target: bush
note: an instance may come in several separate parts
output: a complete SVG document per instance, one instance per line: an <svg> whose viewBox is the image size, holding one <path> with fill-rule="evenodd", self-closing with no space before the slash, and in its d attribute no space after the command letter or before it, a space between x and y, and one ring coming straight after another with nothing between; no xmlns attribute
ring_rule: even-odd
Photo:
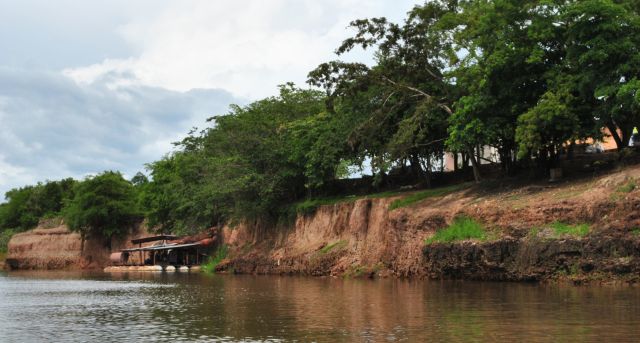
<svg viewBox="0 0 640 343"><path fill-rule="evenodd" d="M202 266L202 270L207 273L215 273L215 269L218 264L227 257L228 253L228 245L222 245L217 248L213 255L208 258L206 262Z"/></svg>
<svg viewBox="0 0 640 343"><path fill-rule="evenodd" d="M135 190L133 185L122 177L121 173L108 171L94 177L88 178L74 187L75 195L64 211L64 218L72 231L78 231L84 236L90 234L107 238L124 234L126 230L143 218L137 207Z"/></svg>
<svg viewBox="0 0 640 343"><path fill-rule="evenodd" d="M425 240L426 244L449 242L471 239L484 240L487 238L487 233L482 225L473 219L465 217L459 217L454 220L447 228L437 231L435 235Z"/></svg>

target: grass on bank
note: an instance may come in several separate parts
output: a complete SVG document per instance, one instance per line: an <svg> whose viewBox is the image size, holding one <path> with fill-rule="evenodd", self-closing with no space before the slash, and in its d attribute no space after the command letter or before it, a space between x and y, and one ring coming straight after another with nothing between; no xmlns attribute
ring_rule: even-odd
<svg viewBox="0 0 640 343"><path fill-rule="evenodd" d="M548 238L559 238L565 236L576 237L580 238L585 236L589 233L590 229L590 225L584 223L571 225L558 221L546 225L547 230L540 227L532 227L527 236L531 239ZM549 228L551 232L548 231Z"/></svg>
<svg viewBox="0 0 640 343"><path fill-rule="evenodd" d="M215 269L218 264L227 257L228 253L228 245L222 245L217 248L213 255L209 257L207 261L202 265L202 271L209 273L215 273Z"/></svg>
<svg viewBox="0 0 640 343"><path fill-rule="evenodd" d="M389 210L393 210L399 208L408 206L429 198L443 196L470 187L471 183L464 183L449 186L413 192L407 191L389 191L358 196L353 195L338 197L306 199L291 206L296 214L312 214L321 206L352 202L361 199L372 199L385 198L407 194L405 197L394 201L389 205Z"/></svg>
<svg viewBox="0 0 640 343"><path fill-rule="evenodd" d="M322 254L326 254L334 250L338 250L343 248L349 243L345 240L341 240L333 243L329 244L322 248L319 252Z"/></svg>
<svg viewBox="0 0 640 343"><path fill-rule="evenodd" d="M626 183L618 187L616 191L620 193L629 193L636 189L637 187L635 179L631 179Z"/></svg>
<svg viewBox="0 0 640 343"><path fill-rule="evenodd" d="M458 191L468 188L472 184L468 183L464 183L455 185L432 189L425 190L416 192L409 195L400 199L398 199L392 202L389 207L389 210L393 210L399 208L409 206L429 198L437 197L442 196Z"/></svg>
<svg viewBox="0 0 640 343"><path fill-rule="evenodd" d="M577 237L582 237L586 236L589 232L590 228L588 224L579 224L571 225L556 221L550 225L554 232L555 236L565 236L565 235Z"/></svg>
<svg viewBox="0 0 640 343"><path fill-rule="evenodd" d="M355 200L370 198L368 199L380 198L384 198L394 196L403 193L399 191L386 191L388 192L383 192L364 195L359 196L353 195L338 197L307 199L303 201L294 204L293 208L296 214L312 214L321 206L338 204L339 203L347 203L357 201Z"/></svg>
<svg viewBox="0 0 640 343"><path fill-rule="evenodd" d="M433 236L425 240L425 244L442 243L458 241L471 239L476 240L483 241L487 239L488 235L483 225L473 219L466 217L460 217L455 219L449 226L436 232Z"/></svg>

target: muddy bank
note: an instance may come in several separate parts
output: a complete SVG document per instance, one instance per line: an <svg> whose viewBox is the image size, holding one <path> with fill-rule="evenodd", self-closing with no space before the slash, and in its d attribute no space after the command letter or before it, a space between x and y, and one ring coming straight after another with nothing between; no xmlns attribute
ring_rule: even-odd
<svg viewBox="0 0 640 343"><path fill-rule="evenodd" d="M42 269L46 270L67 269L101 269L110 264L109 257L111 250L120 249L126 247L131 237L145 233L143 226L136 227L125 237L121 239L114 239L109 243L102 239L89 238L83 243L79 234L70 231L61 220L48 220L40 223L35 229L16 234L10 240L5 262L5 269Z"/></svg>
<svg viewBox="0 0 640 343"><path fill-rule="evenodd" d="M535 238L516 239L510 238L490 242L480 243L469 242L450 244L435 244L424 247L425 272L427 277L437 279L442 278L499 281L546 281L559 280L577 283L596 281L608 282L617 281L636 283L640 280L640 242L634 234L596 235L586 238L545 239Z"/></svg>
<svg viewBox="0 0 640 343"><path fill-rule="evenodd" d="M218 233L217 242L228 246L229 255L216 267L219 272L257 274L290 274L324 276L441 278L523 281L568 280L575 282L618 280L631 283L637 282L640 269L640 191L635 184L640 182L640 167L634 167L602 176L553 184L543 183L518 186L498 182L474 186L427 198L405 207L390 209L393 202L409 193L383 198L346 198L343 202L319 207L313 214L299 215L293 224L273 226L256 222L224 227ZM101 240L88 240L82 255L80 237L61 226L43 227L14 236L9 244L7 264L20 269L101 268L108 265L109 252L126 247L129 240L142 234L143 225L122 240L111 242L111 251ZM490 238L483 241L425 244L426 240L460 216L471 217L485 227ZM577 236L552 234L549 227L554 222L589 225L588 234Z"/></svg>
<svg viewBox="0 0 640 343"><path fill-rule="evenodd" d="M390 210L389 206L395 198L363 199L320 207L313 215L299 216L292 227L263 227L257 224L245 224L223 230L223 240L230 248L230 257L216 268L222 272L257 274L296 274L320 276L379 276L523 281L570 280L575 282L619 280L636 283L640 269L640 220L640 192L633 187L619 189L640 177L640 170L636 168L595 178L562 184L544 184L506 189L499 184L495 190L477 187L422 201L409 207ZM426 245L425 241L460 216L470 217L480 222L490 231L492 238L485 242L470 241ZM590 230L585 237L555 236L548 233L548 225L557 221L570 224L588 223Z"/></svg>

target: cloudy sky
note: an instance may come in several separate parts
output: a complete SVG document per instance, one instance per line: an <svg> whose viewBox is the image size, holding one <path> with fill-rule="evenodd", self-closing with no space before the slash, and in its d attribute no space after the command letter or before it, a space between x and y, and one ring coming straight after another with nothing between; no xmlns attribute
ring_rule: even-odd
<svg viewBox="0 0 640 343"><path fill-rule="evenodd" d="M171 143L180 139L193 127L204 127L206 117L226 113L230 103L242 104L276 93L276 85L289 81L303 85L308 71L320 63L335 58L332 52L339 43L352 33L346 27L349 21L358 18L383 16L399 22L418 0L201 0L112 0L108 1L42 0L0 0L0 201L7 190L40 181L70 177L78 178L105 170L118 170L129 176L144 169L144 164L160 158L172 149ZM348 58L366 61L371 57L365 52L357 52Z"/></svg>

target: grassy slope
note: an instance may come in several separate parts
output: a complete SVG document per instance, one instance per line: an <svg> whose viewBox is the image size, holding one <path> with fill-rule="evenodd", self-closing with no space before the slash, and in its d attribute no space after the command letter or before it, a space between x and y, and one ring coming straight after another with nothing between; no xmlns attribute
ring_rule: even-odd
<svg viewBox="0 0 640 343"><path fill-rule="evenodd" d="M459 191L467 189L472 186L471 182L454 185L418 191L390 191L358 196L353 195L349 196L325 198L307 199L292 205L297 213L308 214L313 213L318 207L322 206L353 202L360 199L374 199L394 197L399 197L389 205L389 210L410 206L418 203L426 199L443 196Z"/></svg>

